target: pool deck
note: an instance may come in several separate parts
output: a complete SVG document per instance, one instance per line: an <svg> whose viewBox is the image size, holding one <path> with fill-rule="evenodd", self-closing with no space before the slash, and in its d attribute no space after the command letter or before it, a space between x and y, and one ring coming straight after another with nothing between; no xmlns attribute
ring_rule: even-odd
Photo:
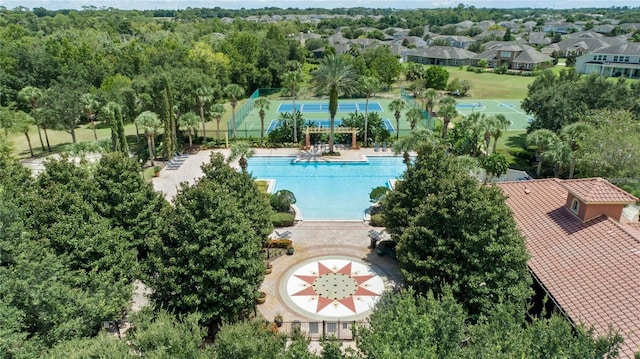
<svg viewBox="0 0 640 359"><path fill-rule="evenodd" d="M379 256L370 247L369 230L374 229L380 231L384 228L373 228L363 221L299 221L295 226L276 229L280 232L289 231L295 250L294 255L284 255L272 260L272 272L265 277L260 289L267 294L265 303L257 306L258 312L267 320L272 320L278 314L282 315L285 322L299 321L304 323L326 319L335 321L340 318L331 317L325 318L316 314L317 305L310 296L310 304L305 308L295 304L287 290L287 284L300 266L315 259L324 261L331 257L365 263L382 281L384 290L390 290L400 285L401 281L396 261L386 256ZM174 198L181 183L185 182L191 184L203 175L200 165L208 161L213 152L221 152L226 158L230 150L208 150L189 155L179 169L175 170L162 169L159 177L152 178L154 189L163 193L166 199L170 201ZM357 150L340 150L341 155L334 157L322 157L308 151L293 149L255 149L255 156L298 156L301 160L312 161L361 161L367 157L380 156L394 156L390 148L386 151L365 148ZM355 315L346 317L345 320L357 320L367 318L369 310L359 311ZM311 352L321 352L320 342L312 341L308 347ZM355 341L343 341L343 347L355 347ZM237 168L238 164L236 160L232 165Z"/></svg>

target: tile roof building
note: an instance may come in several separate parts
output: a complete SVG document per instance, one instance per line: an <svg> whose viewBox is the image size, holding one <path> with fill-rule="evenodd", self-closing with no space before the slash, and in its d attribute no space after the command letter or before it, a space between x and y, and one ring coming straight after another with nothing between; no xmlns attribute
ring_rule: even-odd
<svg viewBox="0 0 640 359"><path fill-rule="evenodd" d="M424 48L406 52L406 61L411 62L415 62L423 64L433 65L458 66L468 65L471 63L471 59L475 57L476 53L460 48L448 46L432 46Z"/></svg>
<svg viewBox="0 0 640 359"><path fill-rule="evenodd" d="M625 205L635 203L638 199L601 178L569 180L551 179L498 183L508 197L506 203L512 210L518 227L525 237L526 246L531 256L528 266L535 279L545 290L554 302L573 322L593 326L597 333L605 334L611 325L624 339L620 352L621 358L633 358L635 352L640 351L640 223L630 222L621 214Z"/></svg>
<svg viewBox="0 0 640 359"><path fill-rule="evenodd" d="M526 45L520 45L509 42L489 42L485 44L485 51L475 56L473 62L476 67L478 63L482 59L486 60L490 68L496 68L505 64L509 70L523 70L527 71L534 70L536 67L545 68L553 66L554 59L537 51L533 47Z"/></svg>
<svg viewBox="0 0 640 359"><path fill-rule="evenodd" d="M577 72L586 74L595 73L605 76L614 77L622 77L636 79L640 79L640 43L620 43L622 44L600 49L592 53L585 54L577 58L575 67Z"/></svg>

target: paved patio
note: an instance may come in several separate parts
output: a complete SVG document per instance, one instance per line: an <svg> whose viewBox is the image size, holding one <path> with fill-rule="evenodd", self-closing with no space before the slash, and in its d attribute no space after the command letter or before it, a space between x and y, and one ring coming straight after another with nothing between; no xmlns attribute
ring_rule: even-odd
<svg viewBox="0 0 640 359"><path fill-rule="evenodd" d="M313 302L307 305L292 300L290 279L300 272L300 267L319 260L323 263L343 263L352 262L351 266L359 268L347 276L355 279L361 287L370 289L377 294L398 286L401 281L395 261L385 256L380 256L368 247L370 243L368 231L373 228L363 221L300 221L293 227L281 229L290 231L295 251L294 255L283 255L272 261L273 269L271 274L266 275L261 288L267 295L265 303L257 306L258 311L266 320L272 320L278 314L282 315L285 322L299 321L304 322L328 320L360 320L366 318L370 312L370 306L378 300L372 295L367 294L363 296L361 289L355 289L352 293L356 301L361 300L367 302L347 307L354 308L350 313L347 309L344 319L334 312L321 311L315 301L319 300L320 295L311 295L307 298ZM158 177L152 179L155 190L162 192L170 202L176 194L180 184L184 182L192 184L203 175L200 165L208 161L213 150L206 150L189 156L178 170L163 169ZM356 150L340 150L342 156L332 157L321 157L311 151L292 149L255 149L255 156L299 156L301 160L314 161L361 161L370 156L388 156L393 155L390 149L384 151L368 148ZM376 278L369 281L356 278L361 270ZM310 348L312 352L320 349L319 342L312 342ZM344 267L340 268L328 268L332 272L345 272ZM329 306L339 307L340 300L332 300ZM214 150L226 156L230 150ZM343 346L354 346L354 342L344 342ZM237 161L230 165L238 168Z"/></svg>

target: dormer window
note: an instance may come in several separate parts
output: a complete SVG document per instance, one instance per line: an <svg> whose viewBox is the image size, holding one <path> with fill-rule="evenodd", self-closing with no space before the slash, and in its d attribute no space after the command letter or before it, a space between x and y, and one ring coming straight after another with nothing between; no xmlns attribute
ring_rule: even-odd
<svg viewBox="0 0 640 359"><path fill-rule="evenodd" d="M574 198L571 204L570 210L575 214L578 214L579 208L579 202L578 200Z"/></svg>

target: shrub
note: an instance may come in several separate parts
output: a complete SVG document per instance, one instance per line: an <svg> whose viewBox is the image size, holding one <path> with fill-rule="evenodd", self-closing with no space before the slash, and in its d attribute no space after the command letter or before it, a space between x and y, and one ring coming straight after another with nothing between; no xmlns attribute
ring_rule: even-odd
<svg viewBox="0 0 640 359"><path fill-rule="evenodd" d="M269 248L281 248L285 249L290 247L291 245L292 247L292 240L288 239L269 239L266 246Z"/></svg>
<svg viewBox="0 0 640 359"><path fill-rule="evenodd" d="M371 216L370 223L371 226L379 227L383 227L385 226L384 221L384 217L382 213L378 213L380 214L375 214Z"/></svg>
<svg viewBox="0 0 640 359"><path fill-rule="evenodd" d="M280 190L273 194L270 199L270 203L272 208L277 212L289 212L291 205L296 203L296 199L294 194L290 191L286 190Z"/></svg>
<svg viewBox="0 0 640 359"><path fill-rule="evenodd" d="M276 212L278 213L273 213L271 217L272 222L275 227L284 227L291 226L294 224L295 216L292 214L288 213Z"/></svg>

